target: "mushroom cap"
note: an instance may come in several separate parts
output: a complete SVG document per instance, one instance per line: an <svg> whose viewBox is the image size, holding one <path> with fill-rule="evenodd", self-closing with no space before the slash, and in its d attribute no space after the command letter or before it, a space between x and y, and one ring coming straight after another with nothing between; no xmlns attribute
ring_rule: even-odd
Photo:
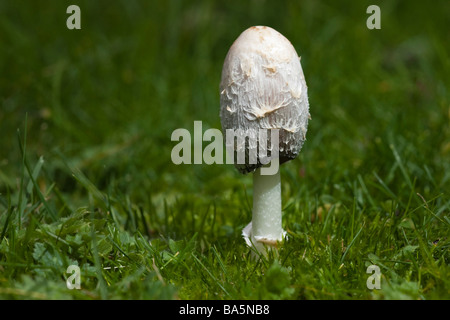
<svg viewBox="0 0 450 320"><path fill-rule="evenodd" d="M306 83L298 55L290 41L277 31L269 27L263 26L254 26L244 31L235 41L229 50L224 62L220 86L220 113L222 129L226 137L229 129L236 131L240 128L248 140L234 141L234 157L239 152L245 152L245 163L234 162L236 168L242 173L252 172L263 165L262 149L268 155L274 152L271 148L270 139L271 134L267 131L267 142L261 146L258 138L260 129L278 129L279 137L278 152L280 164L295 158L300 151L305 140L309 116L309 106ZM257 153L257 162L249 163L250 150Z"/></svg>

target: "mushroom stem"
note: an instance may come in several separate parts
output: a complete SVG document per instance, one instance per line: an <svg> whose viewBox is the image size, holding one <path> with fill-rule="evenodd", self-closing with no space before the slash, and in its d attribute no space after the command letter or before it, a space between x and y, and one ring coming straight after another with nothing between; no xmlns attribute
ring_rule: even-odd
<svg viewBox="0 0 450 320"><path fill-rule="evenodd" d="M280 171L279 169L275 175L261 175L261 168L258 168L253 175L253 185L254 189L253 200L253 210L252 214L253 230L252 234L256 239L272 241L281 240L282 234L282 228L281 224L282 220L281 209L281 190Z"/></svg>
<svg viewBox="0 0 450 320"><path fill-rule="evenodd" d="M255 247L260 252L265 253L265 246L272 247L276 246L278 242L283 240L285 232L282 228L281 193L281 188L280 169L274 175L265 175L261 174L261 168L258 168L253 175L253 202L252 221L243 231L243 235L248 245Z"/></svg>

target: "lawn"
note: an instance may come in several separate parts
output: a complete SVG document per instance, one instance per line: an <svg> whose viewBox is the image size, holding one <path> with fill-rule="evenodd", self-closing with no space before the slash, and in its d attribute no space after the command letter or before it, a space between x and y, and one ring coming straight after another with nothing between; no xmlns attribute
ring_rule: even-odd
<svg viewBox="0 0 450 320"><path fill-rule="evenodd" d="M450 34L448 30L450 7L447 1L377 1L381 11L381 29L367 29L369 1L131 1L83 1L0 1L0 299L450 299ZM267 256L256 259L240 234L252 215L252 176L239 174L232 164L173 164L171 133L178 128L194 131L194 121L202 121L202 129L220 128L219 82L226 51L241 32L253 25L268 25L288 37L300 56L308 88L311 117L305 143L299 157L281 166L283 226L288 235L281 247ZM81 30L68 30L66 8L75 3L81 10ZM367 268L374 264L381 272L380 289L369 289ZM68 266L80 267L80 289L68 289Z"/></svg>

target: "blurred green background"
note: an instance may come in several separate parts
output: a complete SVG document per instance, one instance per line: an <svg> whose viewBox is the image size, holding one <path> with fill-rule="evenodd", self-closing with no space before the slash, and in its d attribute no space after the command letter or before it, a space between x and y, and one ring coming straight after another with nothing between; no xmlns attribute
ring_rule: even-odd
<svg viewBox="0 0 450 320"><path fill-rule="evenodd" d="M241 228L249 221L251 214L251 176L242 176L230 165L173 165L170 156L172 147L171 132L178 128L185 128L192 132L194 120L203 120L203 129L220 128L219 109L219 85L222 65L228 49L241 32L252 25L265 25L276 29L290 40L300 56L308 87L311 115L306 142L299 158L282 166L283 202L288 209L294 203L304 211L301 215L287 214L285 222L292 230L310 221L319 208L339 203L348 208L355 204L359 209L382 214L392 206L398 214L423 202L417 193L427 200L436 199L437 214L442 220L450 211L450 37L449 28L450 6L448 1L283 1L39 1L0 1L0 198L0 221L5 222L8 202L17 203L23 169L18 132L23 143L26 125L26 153L32 169L42 155L44 161L37 182L42 192L53 190L57 196L49 196L49 204L62 218L84 206L95 206L88 183L79 183L84 176L101 192L115 197L122 204L154 213L159 220L132 224L127 222L125 229L132 232L138 230L150 237L160 236L181 239L191 236L197 227L173 219L164 225L164 212L181 210L205 212L213 202L218 211L217 222L229 227L220 231L223 235L231 232L238 243ZM368 30L366 7L375 3L381 7L381 30ZM72 3L81 8L81 30L68 30L66 9ZM183 211L172 215L183 220ZM337 236L347 237L343 228ZM449 239L443 236L440 228L439 239Z"/></svg>
<svg viewBox="0 0 450 320"><path fill-rule="evenodd" d="M183 192L197 190L211 195L221 191L208 182L212 174L217 179L225 171L234 171L230 166L173 166L170 161L171 133L176 128L193 129L193 120L202 120L204 128L220 128L218 88L223 61L229 47L241 32L252 25L269 25L291 40L301 58L309 89L312 118L305 150L296 165L308 163L309 178L357 173L359 168L382 170L387 145L394 141L407 150L405 156L434 169L432 174L443 187L449 180L448 160L450 155L448 124L449 45L448 20L449 6L444 0L431 3L392 1L381 2L382 30L368 30L366 9L370 3L303 1L256 1L155 1L77 2L82 11L82 30L68 30L66 8L71 2L62 1L28 2L1 1L1 114L1 187L14 186L20 165L16 129L24 129L26 112L28 116L28 135L27 146L30 156L42 156L52 164L57 150L82 169L94 175L93 179L106 185L113 177L123 182L123 188L128 188L127 177L140 189L148 189L148 179L162 189ZM72 188L72 182L51 165L47 173L62 188ZM320 169L321 175L312 174Z"/></svg>

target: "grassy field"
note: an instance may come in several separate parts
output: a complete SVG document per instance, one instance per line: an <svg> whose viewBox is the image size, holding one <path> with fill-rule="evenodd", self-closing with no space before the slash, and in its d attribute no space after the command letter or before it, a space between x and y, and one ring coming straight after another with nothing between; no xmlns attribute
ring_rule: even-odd
<svg viewBox="0 0 450 320"><path fill-rule="evenodd" d="M112 1L0 1L0 298L7 299L450 299L450 35L448 31L450 8L448 1L381 1L381 30L369 30L366 26L368 1ZM179 127L193 131L194 120L202 120L204 129L219 128L219 84L222 65L229 47L242 31L255 24L274 27L288 38L299 53L308 86L311 116L306 142L298 158L282 166L283 226L289 236L279 251L257 261L241 237L242 228L251 220L252 177L239 174L232 165L173 165L170 156L172 148L171 133ZM68 5L77 4L81 10L81 30L67 30ZM381 289L368 290L366 268L375 264L381 269ZM67 289L68 265L79 265L81 272L81 290Z"/></svg>

